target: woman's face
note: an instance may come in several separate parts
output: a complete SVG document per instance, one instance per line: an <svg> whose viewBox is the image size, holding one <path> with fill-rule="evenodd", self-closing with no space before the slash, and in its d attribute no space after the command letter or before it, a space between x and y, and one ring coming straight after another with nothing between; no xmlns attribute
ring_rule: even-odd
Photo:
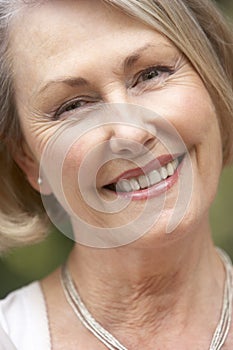
<svg viewBox="0 0 233 350"><path fill-rule="evenodd" d="M133 221L142 213L146 203L149 207L150 216L155 215L156 209L160 210L158 221L149 229L157 237L164 233L175 206L178 205L183 213L179 227L180 231L191 230L204 218L215 194L222 163L220 134L213 104L202 81L189 62L170 41L156 31L104 4L100 1L83 0L75 1L47 2L42 5L25 9L14 23L11 44L14 61L16 100L23 132L29 148L17 158L33 187L38 188L36 183L41 159L48 141L52 143L50 165L54 161L54 172L47 173L50 186L56 195L57 186L56 182L58 158L62 158L62 191L67 201L77 215L91 224L104 227L115 227ZM112 213L99 210L98 205L106 210L106 204L114 203L117 198L129 205L119 211ZM62 130L66 130L66 137L62 138ZM102 109L107 102L109 109ZM94 208L89 207L91 203L95 203Z"/></svg>

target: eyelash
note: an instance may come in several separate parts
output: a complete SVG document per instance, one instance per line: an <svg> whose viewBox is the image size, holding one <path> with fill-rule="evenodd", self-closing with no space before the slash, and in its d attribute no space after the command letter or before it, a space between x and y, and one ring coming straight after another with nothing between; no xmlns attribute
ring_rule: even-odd
<svg viewBox="0 0 233 350"><path fill-rule="evenodd" d="M159 73L159 72L163 74L166 73L167 73L169 77L170 75L174 74L175 71L174 68L168 66L164 66L160 65L161 66L155 66L149 67L145 69L138 74L135 82L132 86L133 89L138 83L144 83L147 81L153 80L155 78L160 77L160 74L157 74L156 76L149 78L150 73L154 72L152 71ZM140 81L139 81L143 76L147 75L147 79Z"/></svg>
<svg viewBox="0 0 233 350"><path fill-rule="evenodd" d="M134 88L138 86L138 84L142 84L144 85L149 83L147 82L151 82L156 78L160 78L160 75L167 74L168 76L173 75L175 71L174 68L168 66L164 66L160 65L161 66L154 66L147 68L143 70L139 73L137 75L135 82L131 83L130 88ZM52 119L56 120L60 118L63 113L67 113L70 111L77 109L82 109L83 107L82 102L85 106L88 102L92 104L93 103L97 101L95 100L90 101L90 97L86 96L82 96L82 97L69 101L58 108L55 112ZM157 73L161 73L154 76L149 77L150 75L153 71ZM147 75L147 79L140 81L141 77L143 80L143 76ZM79 108L77 105L80 104ZM86 102L85 100L86 97Z"/></svg>
<svg viewBox="0 0 233 350"><path fill-rule="evenodd" d="M82 104L82 103L86 104L88 102L83 100L85 99L85 98L90 100L90 98L88 97L82 96L84 97L73 99L75 100L68 101L68 102L64 104L55 111L54 118L55 120L59 118L63 113L68 113L68 112L78 108L79 109L83 107ZM80 104L79 108L78 106L77 108L77 104ZM74 109L72 108L73 106L74 108Z"/></svg>

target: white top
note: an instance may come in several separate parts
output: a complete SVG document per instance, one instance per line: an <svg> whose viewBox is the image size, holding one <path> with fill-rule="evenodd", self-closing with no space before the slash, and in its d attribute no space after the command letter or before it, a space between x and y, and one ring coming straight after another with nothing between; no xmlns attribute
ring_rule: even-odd
<svg viewBox="0 0 233 350"><path fill-rule="evenodd" d="M46 308L45 302L39 282L33 282L27 286L9 294L6 298L0 301L0 350L51 350L49 329Z"/></svg>

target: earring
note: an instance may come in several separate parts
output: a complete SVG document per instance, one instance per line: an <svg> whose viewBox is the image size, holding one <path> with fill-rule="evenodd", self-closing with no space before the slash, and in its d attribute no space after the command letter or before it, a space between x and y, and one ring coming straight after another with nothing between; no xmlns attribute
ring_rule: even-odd
<svg viewBox="0 0 233 350"><path fill-rule="evenodd" d="M43 181L41 177L39 177L37 181L38 185L42 185Z"/></svg>

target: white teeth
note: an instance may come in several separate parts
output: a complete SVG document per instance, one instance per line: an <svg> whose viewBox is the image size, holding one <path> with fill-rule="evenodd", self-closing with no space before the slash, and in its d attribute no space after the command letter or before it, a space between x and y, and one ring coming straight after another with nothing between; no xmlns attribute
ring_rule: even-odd
<svg viewBox="0 0 233 350"><path fill-rule="evenodd" d="M130 179L123 179L119 181L116 185L116 191L123 192L127 192L138 191L138 190L147 188L156 184L160 182L170 176L172 176L178 167L179 163L178 159L176 158L171 162L157 170L153 170L149 173L146 175L140 175L139 177Z"/></svg>
<svg viewBox="0 0 233 350"><path fill-rule="evenodd" d="M166 167L162 167L160 170L160 173L161 177L163 180L167 178L168 176L167 170Z"/></svg>
<svg viewBox="0 0 233 350"><path fill-rule="evenodd" d="M167 172L168 176L172 176L174 173L174 168L172 164L170 163L168 163L167 168Z"/></svg>
<svg viewBox="0 0 233 350"><path fill-rule="evenodd" d="M138 177L138 181L140 185L141 189L143 189L147 188L150 184L148 177L144 175L142 175Z"/></svg>
<svg viewBox="0 0 233 350"><path fill-rule="evenodd" d="M171 163L174 169L175 170L176 170L179 164L179 162L177 158L175 159L171 162Z"/></svg>
<svg viewBox="0 0 233 350"><path fill-rule="evenodd" d="M148 176L148 177L150 181L150 185L152 186L160 182L161 181L161 177L159 172L157 170L153 170L155 171L150 172Z"/></svg>
<svg viewBox="0 0 233 350"><path fill-rule="evenodd" d="M140 186L138 180L134 178L133 177L130 181L130 184L133 190L135 191L140 189Z"/></svg>
<svg viewBox="0 0 233 350"><path fill-rule="evenodd" d="M116 191L125 192L131 192L132 190L132 188L129 181L125 179L122 179L124 180L120 180L117 184L116 187Z"/></svg>

